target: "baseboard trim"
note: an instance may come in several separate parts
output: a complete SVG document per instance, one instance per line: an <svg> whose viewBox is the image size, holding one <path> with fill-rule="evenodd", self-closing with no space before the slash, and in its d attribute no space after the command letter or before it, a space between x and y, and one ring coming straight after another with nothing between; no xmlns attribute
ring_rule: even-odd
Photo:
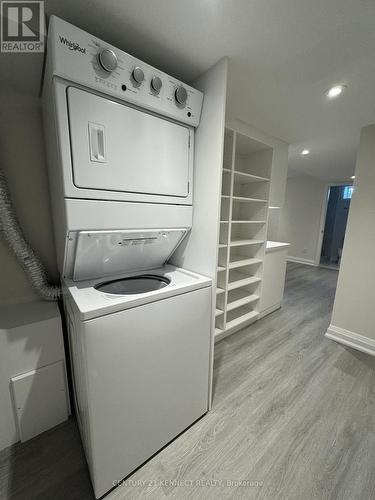
<svg viewBox="0 0 375 500"><path fill-rule="evenodd" d="M375 340L369 338L361 335L333 325L331 324L325 334L325 337L355 349L373 356L375 356Z"/></svg>
<svg viewBox="0 0 375 500"><path fill-rule="evenodd" d="M290 256L288 256L287 259L288 262L292 262L297 263L308 265L316 267L315 261L310 259L306 259Z"/></svg>
<svg viewBox="0 0 375 500"><path fill-rule="evenodd" d="M281 308L281 303L279 303L266 309L260 312L259 315L258 319L260 319L271 313L276 311L277 310Z"/></svg>

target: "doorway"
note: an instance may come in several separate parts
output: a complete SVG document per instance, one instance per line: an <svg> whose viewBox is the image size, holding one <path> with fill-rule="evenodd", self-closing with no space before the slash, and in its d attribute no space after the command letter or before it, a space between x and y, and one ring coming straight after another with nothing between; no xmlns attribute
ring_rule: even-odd
<svg viewBox="0 0 375 500"><path fill-rule="evenodd" d="M322 267L328 267L334 269L339 269L344 241L349 211L353 190L353 185L336 185L328 187L327 202L327 206L324 224L322 241L319 264Z"/></svg>

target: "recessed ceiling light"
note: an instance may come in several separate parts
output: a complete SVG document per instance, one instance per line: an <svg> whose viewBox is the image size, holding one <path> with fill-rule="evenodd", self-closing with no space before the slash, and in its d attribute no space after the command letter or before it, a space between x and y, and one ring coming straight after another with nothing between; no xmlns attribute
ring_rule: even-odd
<svg viewBox="0 0 375 500"><path fill-rule="evenodd" d="M352 175L351 178L353 181L355 179L355 175Z"/></svg>
<svg viewBox="0 0 375 500"><path fill-rule="evenodd" d="M303 149L305 150L302 150L301 154L304 155L304 156L309 154L311 152L307 149Z"/></svg>
<svg viewBox="0 0 375 500"><path fill-rule="evenodd" d="M336 85L329 89L329 90L327 93L328 98L332 99L338 97L343 91L345 87L344 85Z"/></svg>

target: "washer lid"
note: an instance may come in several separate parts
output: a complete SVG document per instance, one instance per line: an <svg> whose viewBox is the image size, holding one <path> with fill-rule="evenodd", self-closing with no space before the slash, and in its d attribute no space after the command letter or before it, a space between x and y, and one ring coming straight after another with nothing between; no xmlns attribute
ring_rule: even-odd
<svg viewBox="0 0 375 500"><path fill-rule="evenodd" d="M170 298L181 294L212 286L212 280L205 276L192 272L188 270L174 267L175 266L167 265L162 268L149 270L150 275L161 277L166 279L171 282L167 286L143 293L129 294L115 294L106 292L97 288L104 281L109 281L109 279L97 278L91 279L84 281L75 282L70 279L63 280L64 293L72 300L71 304L82 321L89 320L136 307L146 304ZM120 281L124 278L133 278L146 275L143 271L123 274L113 276L113 280L117 279Z"/></svg>
<svg viewBox="0 0 375 500"><path fill-rule="evenodd" d="M104 293L118 295L134 295L146 293L161 289L169 285L171 281L170 279L164 276L149 274L141 274L141 275L129 277L115 279L108 281L102 282L95 286L95 289Z"/></svg>
<svg viewBox="0 0 375 500"><path fill-rule="evenodd" d="M94 231L80 231L77 236L74 263L73 280L77 281L123 273L162 267L187 233L186 227L180 229L152 230Z"/></svg>

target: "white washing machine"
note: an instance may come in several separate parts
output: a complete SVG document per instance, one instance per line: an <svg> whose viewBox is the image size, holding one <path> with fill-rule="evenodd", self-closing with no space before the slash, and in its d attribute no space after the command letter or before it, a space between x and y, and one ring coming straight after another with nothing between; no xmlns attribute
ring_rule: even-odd
<svg viewBox="0 0 375 500"><path fill-rule="evenodd" d="M141 273L112 277L109 281L98 279L78 283L66 282L66 306L68 313L77 416L96 497L100 497L205 413L208 407L210 339L207 333L210 328L211 280L182 269L167 266Z"/></svg>
<svg viewBox="0 0 375 500"><path fill-rule="evenodd" d="M49 28L43 93L45 129L58 264L63 284L73 375L76 412L95 494L99 498L205 413L209 406L209 377L211 361L211 280L188 270L168 266L168 261L191 229L193 205L194 132L199 123L203 97L200 92L65 22L52 16Z"/></svg>

